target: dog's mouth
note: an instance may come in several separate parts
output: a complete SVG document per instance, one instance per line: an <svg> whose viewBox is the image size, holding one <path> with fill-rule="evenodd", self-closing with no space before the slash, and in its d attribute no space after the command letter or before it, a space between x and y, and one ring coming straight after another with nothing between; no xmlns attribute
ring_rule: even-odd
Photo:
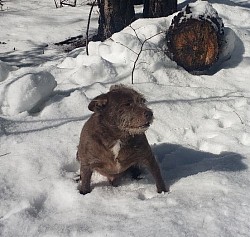
<svg viewBox="0 0 250 237"><path fill-rule="evenodd" d="M148 128L151 124L151 122L147 122L147 123L141 125L135 126L131 126L127 128L129 129L144 129Z"/></svg>
<svg viewBox="0 0 250 237"><path fill-rule="evenodd" d="M131 135L144 133L149 127L151 123L152 122L148 122L144 124L139 126L134 126L128 127L125 129L123 129L131 134Z"/></svg>

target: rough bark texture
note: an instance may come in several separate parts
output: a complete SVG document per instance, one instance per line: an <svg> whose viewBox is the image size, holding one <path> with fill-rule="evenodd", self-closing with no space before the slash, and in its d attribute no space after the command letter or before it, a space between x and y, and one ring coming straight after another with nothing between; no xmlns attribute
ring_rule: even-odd
<svg viewBox="0 0 250 237"><path fill-rule="evenodd" d="M143 16L146 18L151 18L164 17L172 14L177 11L177 0L145 0L144 3Z"/></svg>
<svg viewBox="0 0 250 237"><path fill-rule="evenodd" d="M217 60L219 55L223 34L223 25L220 18L208 17L201 16L194 18L190 17L186 19L184 17L187 13L188 7L185 13L181 12L174 18L166 36L167 38L167 44L169 52L170 57L180 65L188 71L204 71L210 68ZM188 11L189 14L192 13Z"/></svg>
<svg viewBox="0 0 250 237"><path fill-rule="evenodd" d="M98 35L99 39L103 41L104 40L110 37L113 33L118 32L128 25L134 20L135 16L134 8L133 4L133 0L99 0L98 3L99 8L100 12L99 20Z"/></svg>

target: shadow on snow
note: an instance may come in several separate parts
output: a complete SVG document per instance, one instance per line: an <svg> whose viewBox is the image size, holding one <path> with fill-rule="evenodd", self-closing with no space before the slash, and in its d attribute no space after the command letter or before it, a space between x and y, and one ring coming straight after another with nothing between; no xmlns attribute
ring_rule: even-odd
<svg viewBox="0 0 250 237"><path fill-rule="evenodd" d="M187 148L177 144L173 144L163 143L152 147L154 153L160 165L163 175L164 179L171 184L182 178L197 174L202 172L211 171L215 171L234 172L246 170L249 167L241 161L245 158L241 155L233 152L223 152L220 154L215 154L207 152L194 150L195 149Z"/></svg>

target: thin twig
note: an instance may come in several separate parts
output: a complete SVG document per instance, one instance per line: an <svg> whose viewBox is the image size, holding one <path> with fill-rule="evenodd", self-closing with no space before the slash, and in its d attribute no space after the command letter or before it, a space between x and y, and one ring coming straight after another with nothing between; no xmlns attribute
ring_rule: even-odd
<svg viewBox="0 0 250 237"><path fill-rule="evenodd" d="M130 26L134 31L135 32L138 39L141 43L141 45L139 53L138 53L132 69L132 84L134 84L134 73L137 62L139 59L140 55L143 50L143 47L146 42L156 36L160 34L165 33L163 31L151 36L151 37L148 38L143 41L143 42L139 39L137 34L135 30Z"/></svg>
<svg viewBox="0 0 250 237"><path fill-rule="evenodd" d="M11 152L0 155L0 157L7 156L5 155L11 154L9 153Z"/></svg>
<svg viewBox="0 0 250 237"><path fill-rule="evenodd" d="M134 73L136 65L137 62L141 53L144 43L144 41L141 46L140 51L137 55L137 56L132 69L132 84L134 84Z"/></svg>
<svg viewBox="0 0 250 237"><path fill-rule="evenodd" d="M94 0L92 3L89 14L88 19L87 27L86 36L86 52L88 56L89 54L88 45L89 41L88 36L89 38L89 29L91 16L93 9L94 5L95 7L96 0Z"/></svg>
<svg viewBox="0 0 250 237"><path fill-rule="evenodd" d="M245 124L244 123L240 116L239 115L236 111L232 111L238 116L239 120L240 118L241 124Z"/></svg>
<svg viewBox="0 0 250 237"><path fill-rule="evenodd" d="M54 2L57 9L58 7L56 0L54 0Z"/></svg>
<svg viewBox="0 0 250 237"><path fill-rule="evenodd" d="M129 26L134 32L137 38L140 42L142 44L143 43L139 37L136 31L132 26L133 25L129 25Z"/></svg>
<svg viewBox="0 0 250 237"><path fill-rule="evenodd" d="M158 34L153 35L145 40L146 41L147 41L158 35L162 34L163 33L167 33L165 31L161 31L161 32L156 33Z"/></svg>
<svg viewBox="0 0 250 237"><path fill-rule="evenodd" d="M144 64L151 65L149 63L142 61L144 62L140 62L136 65Z"/></svg>
<svg viewBox="0 0 250 237"><path fill-rule="evenodd" d="M116 43L121 45L122 46L126 48L137 55L138 53L131 49L127 46L123 44L120 42L114 41L111 37L110 39L112 40Z"/></svg>

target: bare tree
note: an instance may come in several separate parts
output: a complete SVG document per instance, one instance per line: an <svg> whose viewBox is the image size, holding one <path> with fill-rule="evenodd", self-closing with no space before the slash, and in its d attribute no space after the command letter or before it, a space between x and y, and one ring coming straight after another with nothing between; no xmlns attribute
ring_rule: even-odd
<svg viewBox="0 0 250 237"><path fill-rule="evenodd" d="M144 3L143 16L147 18L165 17L166 16L170 15L177 11L177 0L145 0Z"/></svg>
<svg viewBox="0 0 250 237"><path fill-rule="evenodd" d="M99 20L98 35L99 39L103 41L104 40L110 37L112 34L121 30L132 22L135 18L135 13L133 4L133 0L98 0L98 4L100 13Z"/></svg>
<svg viewBox="0 0 250 237"><path fill-rule="evenodd" d="M98 4L100 13L99 20L98 36L100 40L104 40L108 38L114 33L119 31L130 24L135 18L134 4L135 0L98 0ZM177 0L144 0L144 10L143 15L148 18L159 17L167 16L177 11Z"/></svg>

